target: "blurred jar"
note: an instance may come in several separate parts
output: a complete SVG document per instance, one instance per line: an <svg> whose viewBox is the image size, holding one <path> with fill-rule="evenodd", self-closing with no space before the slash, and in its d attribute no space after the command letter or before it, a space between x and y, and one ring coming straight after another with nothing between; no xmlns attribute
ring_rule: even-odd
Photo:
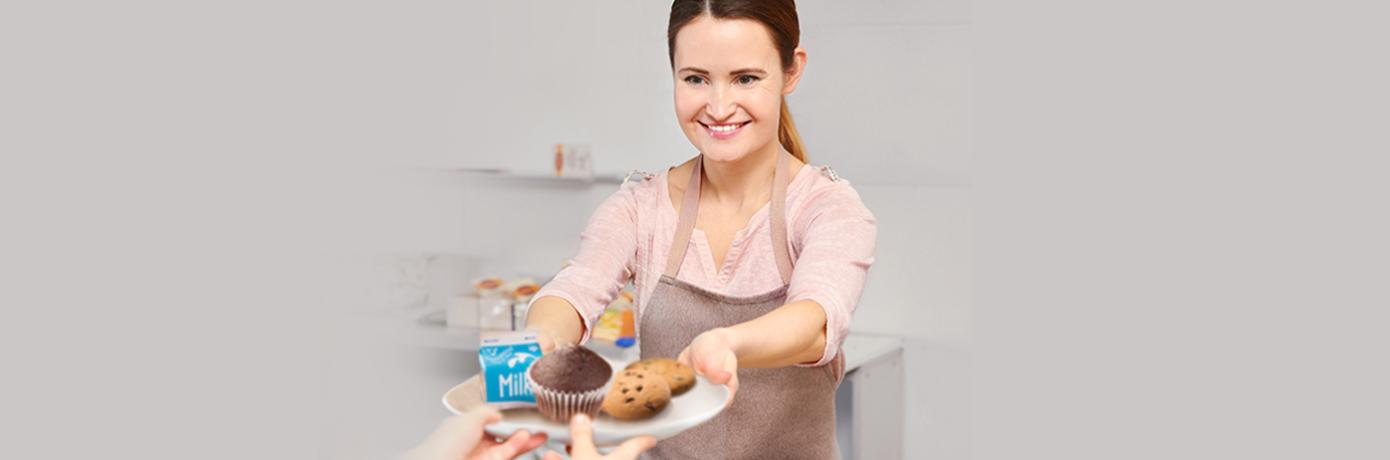
<svg viewBox="0 0 1390 460"><path fill-rule="evenodd" d="M516 282L511 286L510 293L513 300L512 313L512 330L521 330L525 329L527 315L529 311L529 305L533 297L540 290L540 285L530 278L525 278Z"/></svg>
<svg viewBox="0 0 1390 460"><path fill-rule="evenodd" d="M480 329L489 330L512 330L513 320L513 309L514 301L509 295L499 292L492 292L488 293L480 293L477 297L477 325Z"/></svg>
<svg viewBox="0 0 1390 460"><path fill-rule="evenodd" d="M593 178L593 166L590 146L586 144L555 144L555 171L557 176L564 177Z"/></svg>

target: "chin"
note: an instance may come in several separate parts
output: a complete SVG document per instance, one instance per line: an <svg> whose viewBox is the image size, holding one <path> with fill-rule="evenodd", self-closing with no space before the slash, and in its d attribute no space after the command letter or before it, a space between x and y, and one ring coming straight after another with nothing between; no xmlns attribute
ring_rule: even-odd
<svg viewBox="0 0 1390 460"><path fill-rule="evenodd" d="M751 149L745 147L734 145L718 145L714 146L709 146L701 152L707 160L717 162L736 162L746 157Z"/></svg>

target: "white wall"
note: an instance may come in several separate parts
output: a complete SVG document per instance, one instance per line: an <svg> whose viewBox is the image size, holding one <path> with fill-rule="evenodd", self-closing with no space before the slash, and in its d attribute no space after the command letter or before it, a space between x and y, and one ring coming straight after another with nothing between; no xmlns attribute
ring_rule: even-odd
<svg viewBox="0 0 1390 460"><path fill-rule="evenodd" d="M578 233L589 213L616 185L585 186L472 180L440 171L445 168L487 167L539 172L550 166L552 145L560 141L592 144L598 171L655 170L682 161L695 153L675 124L664 32L669 3L638 0L524 1L483 3L447 10L402 13L403 17L430 16L427 26L445 30L422 40L443 64L414 66L416 71L435 69L450 75L421 77L449 102L440 102L418 148L392 151L392 163L423 167L398 177L411 184L390 200L377 203L401 220L400 234L379 249L460 253L484 261L466 275L552 272L576 249ZM969 458L969 390L972 289L971 190L971 25L968 1L919 2L900 0L843 2L799 1L804 45L811 57L802 85L790 101L813 163L831 165L852 182L880 221L877 261L855 318L854 330L908 337L906 388L925 389L907 394L906 449L914 458Z"/></svg>

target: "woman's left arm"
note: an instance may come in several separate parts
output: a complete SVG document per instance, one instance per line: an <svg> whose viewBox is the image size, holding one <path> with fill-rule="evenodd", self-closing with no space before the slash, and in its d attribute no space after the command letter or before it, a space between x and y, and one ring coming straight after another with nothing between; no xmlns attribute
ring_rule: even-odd
<svg viewBox="0 0 1390 460"><path fill-rule="evenodd" d="M737 368L772 368L814 362L826 352L826 311L812 299L788 303L756 319L729 327L712 329L697 336L677 358L714 384L727 385L730 390L730 402L738 390Z"/></svg>
<svg viewBox="0 0 1390 460"><path fill-rule="evenodd" d="M678 361L686 364L713 383L729 386L731 400L738 389L737 368L773 368L814 362L826 352L827 335L825 310L813 300L802 300L788 303L756 319L729 327L712 329L697 336L679 355Z"/></svg>
<svg viewBox="0 0 1390 460"><path fill-rule="evenodd" d="M797 365L821 365L833 360L848 329L851 315L862 291L875 248L876 220L863 204L856 192L846 184L833 184L807 203L789 231L802 243L788 292L788 303L756 319L729 327L713 329L698 336L678 358L715 383L736 382L736 368L767 368Z"/></svg>

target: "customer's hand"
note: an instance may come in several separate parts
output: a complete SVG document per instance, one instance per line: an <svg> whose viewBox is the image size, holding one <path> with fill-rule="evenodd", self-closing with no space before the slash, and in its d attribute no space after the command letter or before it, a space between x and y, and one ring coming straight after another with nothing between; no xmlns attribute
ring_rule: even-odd
<svg viewBox="0 0 1390 460"><path fill-rule="evenodd" d="M548 438L545 433L533 435L523 430L516 432L505 441L499 442L485 432L484 426L498 421L502 418L499 412L489 407L481 406L457 416L448 417L425 441L405 455L405 460L509 460L521 454L535 449L544 443Z"/></svg>
<svg viewBox="0 0 1390 460"><path fill-rule="evenodd" d="M738 389L738 359L732 347L731 340L728 335L728 330L724 328L715 328L700 334L679 354L677 360L689 366L698 374L703 376L712 383L726 385L729 389L730 393L727 401L731 402Z"/></svg>
<svg viewBox="0 0 1390 460"><path fill-rule="evenodd" d="M572 443L570 447L570 456L572 460L635 460L643 452L655 446L656 438L649 436L643 436L627 440L615 450L606 455L601 455L597 450L592 439L592 425L588 415L580 414L572 417L570 425ZM562 460L561 456L555 452L547 452L543 460Z"/></svg>

